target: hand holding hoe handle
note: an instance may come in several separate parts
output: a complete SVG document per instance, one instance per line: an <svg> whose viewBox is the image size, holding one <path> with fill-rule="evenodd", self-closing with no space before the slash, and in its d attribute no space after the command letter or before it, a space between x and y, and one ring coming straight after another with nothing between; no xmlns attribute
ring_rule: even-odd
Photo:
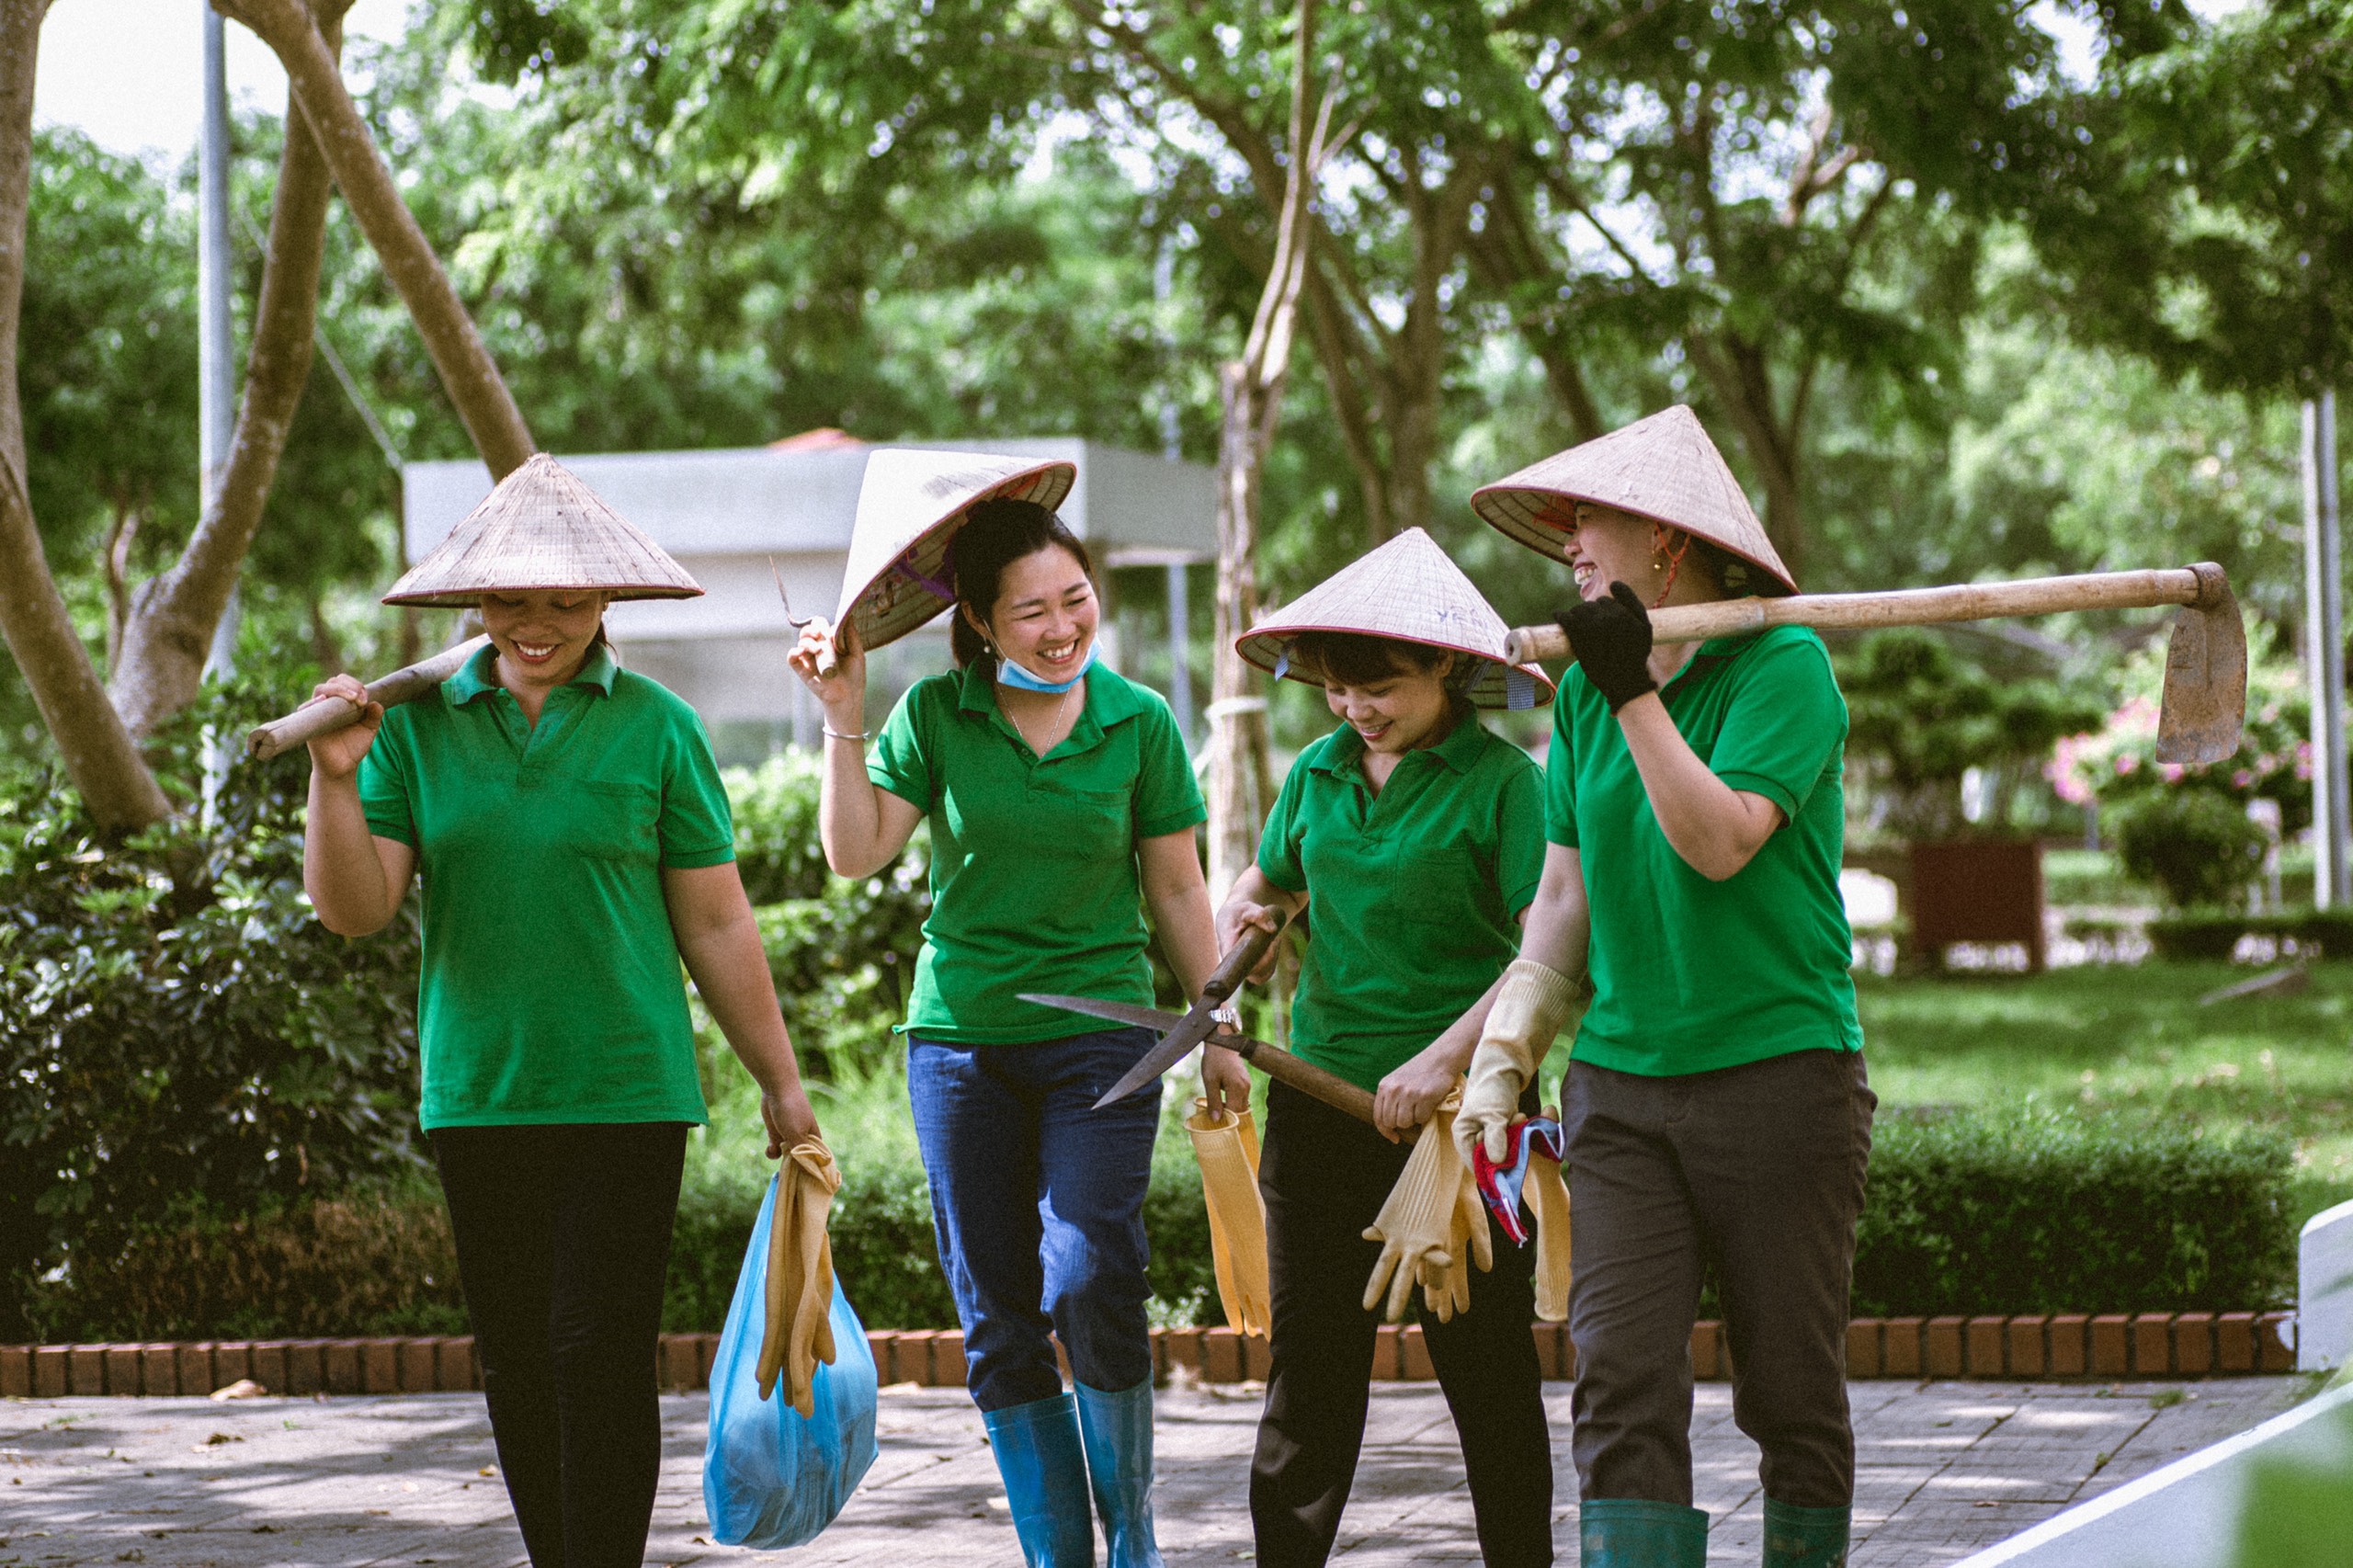
<svg viewBox="0 0 2353 1568"><path fill-rule="evenodd" d="M1756 597L1664 608L1650 613L1655 642L1694 642L1784 625L1857 630L2043 614L2065 610L2183 606L2168 648L2157 754L2160 761L2201 766L2219 761L2239 749L2245 710L2246 661L2244 625L2222 567L2207 562L2188 567L2084 574L1873 593ZM1507 636L1506 655L1515 663L1568 659L1566 634L1556 625L1516 629Z"/></svg>
<svg viewBox="0 0 2353 1568"><path fill-rule="evenodd" d="M341 698L317 699L289 714L250 730L245 744L248 755L257 760L267 761L320 736L346 728L358 719L361 710ZM365 689L372 701L390 707L415 699L440 686L487 643L487 637L477 636L369 684Z"/></svg>

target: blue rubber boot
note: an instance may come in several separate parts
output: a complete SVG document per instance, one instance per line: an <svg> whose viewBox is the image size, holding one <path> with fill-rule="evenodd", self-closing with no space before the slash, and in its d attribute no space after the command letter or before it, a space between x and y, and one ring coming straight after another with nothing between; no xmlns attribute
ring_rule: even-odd
<svg viewBox="0 0 2353 1568"><path fill-rule="evenodd" d="M1029 1568L1093 1568L1095 1534L1087 1499L1086 1464L1073 1396L1066 1394L983 1414L984 1426L1006 1492L1017 1535Z"/></svg>
<svg viewBox="0 0 2353 1568"><path fill-rule="evenodd" d="M1705 1568L1709 1519L1705 1512L1692 1507L1644 1499L1592 1499L1580 1504L1580 1562L1583 1568Z"/></svg>
<svg viewBox="0 0 2353 1568"><path fill-rule="evenodd" d="M1108 1543L1108 1568L1163 1568L1155 1540L1151 1499L1154 1478L1153 1440L1154 1389L1148 1378L1124 1392L1106 1393L1079 1383L1075 1392L1094 1501Z"/></svg>
<svg viewBox="0 0 2353 1568"><path fill-rule="evenodd" d="M1765 1568L1846 1568L1851 1526L1851 1507L1802 1507L1781 1503L1768 1496L1764 1511L1765 1534L1763 1562Z"/></svg>

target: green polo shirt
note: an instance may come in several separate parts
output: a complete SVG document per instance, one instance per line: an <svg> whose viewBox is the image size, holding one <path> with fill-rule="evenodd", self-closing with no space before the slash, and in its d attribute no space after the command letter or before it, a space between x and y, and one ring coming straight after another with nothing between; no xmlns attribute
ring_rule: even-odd
<svg viewBox="0 0 2353 1568"><path fill-rule="evenodd" d="M1575 1036L1574 1060L1656 1077L1716 1070L1807 1049L1859 1050L1862 1042L1850 972L1851 938L1837 882L1843 846L1843 751L1847 715L1823 642L1807 628L1779 627L1741 637L1710 640L1661 694L1678 732L1725 785L1770 799L1788 819L1740 872L1716 883L1688 866L1661 832L1618 722L1580 670L1572 667L1560 687L1547 770L1546 835L1579 851L1592 922L1589 963L1595 995Z"/></svg>
<svg viewBox="0 0 2353 1568"><path fill-rule="evenodd" d="M1526 755L1467 715L1436 745L1404 754L1377 796L1364 775L1362 738L1345 725L1310 745L1296 760L1267 823L1256 861L1263 875L1290 892L1307 892L1307 941L1292 1013L1292 1049L1302 1056L1367 1088L1429 1044L1480 998L1518 952L1518 915L1536 896L1544 854L1540 771Z"/></svg>
<svg viewBox="0 0 2353 1568"><path fill-rule="evenodd" d="M1083 702L1070 734L1040 760L997 706L992 663L926 678L907 690L884 725L867 764L872 781L926 812L931 826L931 897L904 1031L961 1044L1006 1044L1064 1039L1105 1027L1085 1017L1020 1001L1020 992L1056 993L1150 1006L1154 999L1136 848L1138 841L1190 829L1207 817L1182 737L1164 699L1098 664L1086 676Z"/></svg>
<svg viewBox="0 0 2353 1568"><path fill-rule="evenodd" d="M419 1015L425 1126L704 1120L680 959L662 892L662 869L721 865L733 859L731 813L706 734L691 707L651 679L620 669L600 643L571 683L550 693L536 726L492 676L488 647L429 697L390 710L358 772L358 789L371 833L415 848L421 878L423 943Z"/></svg>

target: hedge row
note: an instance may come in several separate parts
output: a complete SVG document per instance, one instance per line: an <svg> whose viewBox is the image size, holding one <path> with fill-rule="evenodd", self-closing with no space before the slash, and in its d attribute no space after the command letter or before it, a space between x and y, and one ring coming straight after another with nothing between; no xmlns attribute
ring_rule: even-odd
<svg viewBox="0 0 2353 1568"><path fill-rule="evenodd" d="M2188 911L2150 920L2144 929L2158 957L2177 960L2229 959L2242 937L2250 935L2274 938L2304 957L2353 957L2353 909L2302 909L2266 914L2211 909Z"/></svg>
<svg viewBox="0 0 2353 1568"><path fill-rule="evenodd" d="M1876 1131L1868 1206L1859 1229L1853 1309L1859 1316L2256 1311L2292 1300L2291 1150L2286 1140L2262 1133L2221 1140L2173 1126L2047 1114L1953 1113L1884 1117ZM462 1313L445 1220L430 1186L413 1183L223 1221L200 1215L146 1228L113 1255L84 1258L71 1278L37 1288L30 1310L38 1338L60 1342L462 1332ZM927 1187L920 1168L849 1153L834 1216L835 1259L847 1290L870 1324L905 1329L952 1327L953 1309L935 1257ZM749 1235L757 1188L690 1185L681 1200L664 1326L676 1333L719 1327ZM1156 1322L1188 1324L1215 1315L1206 1221L1190 1151L1178 1135L1163 1137L1147 1205Z"/></svg>

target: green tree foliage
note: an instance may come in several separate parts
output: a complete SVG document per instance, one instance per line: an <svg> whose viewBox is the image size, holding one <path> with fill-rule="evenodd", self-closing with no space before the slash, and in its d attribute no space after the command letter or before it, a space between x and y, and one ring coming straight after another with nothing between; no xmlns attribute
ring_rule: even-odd
<svg viewBox="0 0 2353 1568"><path fill-rule="evenodd" d="M1996 832L2010 829L2008 801L2027 774L2036 773L2058 739L2093 728L2105 714L2105 705L2092 694L2051 678L2001 678L1956 654L1948 637L1922 628L1874 631L1836 663L1849 712L1848 755L1872 769L1884 791L1886 829L1906 838L1943 838L1964 830L1960 784L1972 767L1997 775L1996 807L1986 813L1986 827Z"/></svg>
<svg viewBox="0 0 2353 1568"><path fill-rule="evenodd" d="M94 558L109 530L127 519L167 540L185 536L196 512L195 241L188 215L172 209L166 184L137 162L106 153L75 131L51 130L35 133L21 335L26 348L17 369L26 423L28 491L52 557L63 565Z"/></svg>
<svg viewBox="0 0 2353 1568"><path fill-rule="evenodd" d="M2026 206L2037 243L2054 267L2052 296L2089 335L2144 355L2172 373L2197 371L2208 385L2305 395L2342 383L2353 360L2353 14L2333 0L2276 0L2199 29L2181 28L2154 51L2111 54L2079 107L2083 148L2067 175Z"/></svg>

